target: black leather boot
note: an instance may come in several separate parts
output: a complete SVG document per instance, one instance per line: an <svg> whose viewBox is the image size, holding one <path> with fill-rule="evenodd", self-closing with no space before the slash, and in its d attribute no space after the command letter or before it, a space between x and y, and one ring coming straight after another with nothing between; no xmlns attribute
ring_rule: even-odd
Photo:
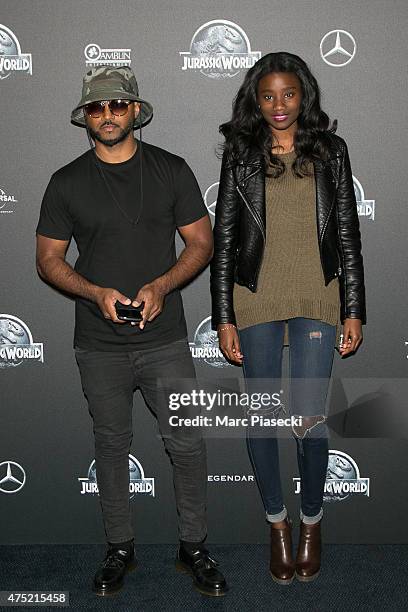
<svg viewBox="0 0 408 612"><path fill-rule="evenodd" d="M213 596L222 596L229 590L224 577L221 572L216 569L218 563L210 557L208 552L201 544L195 550L187 551L181 544L176 559L176 570L192 575L195 588L202 594Z"/></svg>
<svg viewBox="0 0 408 612"><path fill-rule="evenodd" d="M134 554L134 549L128 550L122 550L119 548L109 548L104 560L98 569L94 577L93 586L93 591L98 595L104 596L112 594L116 592L122 587L124 577L126 573L136 568L137 564Z"/></svg>

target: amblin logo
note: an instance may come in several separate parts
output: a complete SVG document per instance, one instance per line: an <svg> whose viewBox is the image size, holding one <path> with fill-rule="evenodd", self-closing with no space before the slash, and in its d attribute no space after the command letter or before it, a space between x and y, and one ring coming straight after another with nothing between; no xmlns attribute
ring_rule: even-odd
<svg viewBox="0 0 408 612"><path fill-rule="evenodd" d="M94 43L90 43L85 47L84 52L87 67L94 67L100 65L122 66L125 65L130 66L131 62L131 49L103 49L98 45Z"/></svg>
<svg viewBox="0 0 408 612"><path fill-rule="evenodd" d="M344 452L335 450L329 450L329 458L323 499L325 502L332 501L341 501L352 495L362 495L369 496L369 488L370 478L361 478L357 464L353 458ZM299 495L301 487L300 478L293 478L295 485L295 493Z"/></svg>
<svg viewBox="0 0 408 612"><path fill-rule="evenodd" d="M148 495L154 497L155 495L155 479L145 477L143 468L141 464L133 455L129 454L129 476L130 480L129 487L130 500L136 495ZM81 494L88 494L95 495L99 494L97 482L95 460L93 460L88 469L88 476L85 478L77 478L82 483Z"/></svg>
<svg viewBox="0 0 408 612"><path fill-rule="evenodd" d="M34 360L44 363L43 350L43 343L33 343L32 335L27 325L21 320L14 316L6 314L0 314L0 368L20 366L24 361Z"/></svg>
<svg viewBox="0 0 408 612"><path fill-rule="evenodd" d="M234 77L242 70L251 68L261 56L261 51L252 52L249 39L243 29L235 23L224 20L213 20L202 25L194 34L190 44L190 48L188 52L183 51L179 52L183 59L182 71L191 70L198 71L207 77L217 79Z"/></svg>
<svg viewBox="0 0 408 612"><path fill-rule="evenodd" d="M30 53L21 53L20 43L14 33L4 25L0 24L0 79L5 79L13 72L23 72L32 75L32 57Z"/></svg>

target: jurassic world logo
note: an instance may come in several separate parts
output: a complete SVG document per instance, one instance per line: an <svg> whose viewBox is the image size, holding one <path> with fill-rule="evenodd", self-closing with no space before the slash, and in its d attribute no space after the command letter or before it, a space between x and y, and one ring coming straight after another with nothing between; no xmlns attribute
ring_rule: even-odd
<svg viewBox="0 0 408 612"><path fill-rule="evenodd" d="M205 363L214 367L220 368L229 366L229 363L227 362L219 348L217 332L211 329L211 315L202 321L198 326L195 332L193 341L189 343L191 353L193 358L199 362Z"/></svg>
<svg viewBox="0 0 408 612"><path fill-rule="evenodd" d="M365 199L365 195L364 190L360 182L353 176L353 181L354 191L357 203L358 215L366 217L371 220L374 220L375 216L375 200L369 200Z"/></svg>
<svg viewBox="0 0 408 612"><path fill-rule="evenodd" d="M145 477L143 468L141 464L133 455L129 454L129 494L131 499L136 495L148 495L154 497L155 495L155 479ZM97 483L95 459L93 460L88 469L88 476L85 478L78 478L78 481L82 483L81 494L99 495L99 491Z"/></svg>
<svg viewBox="0 0 408 612"><path fill-rule="evenodd" d="M43 351L43 343L33 343L32 335L27 325L21 320L14 316L6 314L0 314L0 368L11 367L16 367L27 361L35 361L44 362Z"/></svg>
<svg viewBox="0 0 408 612"><path fill-rule="evenodd" d="M21 53L20 43L14 33L4 25L0 24L0 79L5 79L13 72L24 72L32 76L32 56L28 53Z"/></svg>
<svg viewBox="0 0 408 612"><path fill-rule="evenodd" d="M354 459L346 453L335 450L329 450L329 455L327 472L323 499L325 502L334 501L341 501L347 498L351 495L362 495L369 496L369 488L370 478L361 478L358 466ZM300 494L301 485L300 478L293 478L296 494Z"/></svg>
<svg viewBox="0 0 408 612"><path fill-rule="evenodd" d="M207 77L217 79L234 77L242 70L250 69L261 56L261 51L251 51L250 41L242 28L236 24L225 20L214 20L204 24L194 33L190 45L190 50L179 52L183 60L182 70L189 70L198 71Z"/></svg>

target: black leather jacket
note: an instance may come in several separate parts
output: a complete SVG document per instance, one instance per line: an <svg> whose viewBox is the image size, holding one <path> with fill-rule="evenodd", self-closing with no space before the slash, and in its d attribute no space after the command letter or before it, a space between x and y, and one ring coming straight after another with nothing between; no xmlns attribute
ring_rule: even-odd
<svg viewBox="0 0 408 612"><path fill-rule="evenodd" d="M219 323L236 323L233 305L233 290L234 282L247 287L255 294L266 240L265 197L265 166L262 154L254 151L244 159L230 161L225 154L222 162L214 230L214 255L211 263L212 325L214 330ZM334 277L339 277L341 311L341 324L347 318L357 318L366 323L364 274L358 213L347 146L344 140L335 134L329 134L330 156L325 162L319 160L314 162L316 189L316 213L319 250L326 287Z"/></svg>

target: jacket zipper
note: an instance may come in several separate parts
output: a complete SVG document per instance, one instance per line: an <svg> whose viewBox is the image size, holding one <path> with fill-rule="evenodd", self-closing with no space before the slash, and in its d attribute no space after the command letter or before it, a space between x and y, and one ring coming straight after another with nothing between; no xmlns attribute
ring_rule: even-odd
<svg viewBox="0 0 408 612"><path fill-rule="evenodd" d="M320 240L318 228L317 229L317 233L319 249L319 253L322 267L322 271L324 268L321 249L323 242L325 231L327 227L330 216L331 215L334 204L334 198L333 200L330 209L326 218L326 221L323 228ZM337 275L335 273L335 276L339 276L341 275L341 267L338 267L337 271ZM316 209L317 207L317 198L316 200Z"/></svg>
<svg viewBox="0 0 408 612"><path fill-rule="evenodd" d="M238 192L243 200L249 211L253 217L261 232L263 239L264 243L266 242L266 238L264 228L263 230L262 224L255 214L243 193L242 192L237 184L236 188Z"/></svg>
<svg viewBox="0 0 408 612"><path fill-rule="evenodd" d="M320 258L322 269L324 272L324 267L322 255L321 247L323 243L324 235L327 225L329 217L331 213L332 207L331 207L324 226L322 232L321 237L320 239L318 224L316 224L317 228L317 232L318 244ZM317 199L316 200L316 208L318 208ZM318 214L318 209L317 212Z"/></svg>
<svg viewBox="0 0 408 612"><path fill-rule="evenodd" d="M249 211L254 219L260 230L263 240L263 250L266 242L266 238L264 230L260 221L254 213L249 204L246 198L243 194L238 185L237 184L236 188L239 194L243 200ZM262 250L261 258L259 256L259 260L255 274L255 282L251 284L253 289L255 289L259 274L260 267L262 262L263 252Z"/></svg>
<svg viewBox="0 0 408 612"><path fill-rule="evenodd" d="M246 177L241 181L240 180L241 185L245 185L243 184L252 177L259 172L260 172L260 168L258 168L251 173L251 174Z"/></svg>

